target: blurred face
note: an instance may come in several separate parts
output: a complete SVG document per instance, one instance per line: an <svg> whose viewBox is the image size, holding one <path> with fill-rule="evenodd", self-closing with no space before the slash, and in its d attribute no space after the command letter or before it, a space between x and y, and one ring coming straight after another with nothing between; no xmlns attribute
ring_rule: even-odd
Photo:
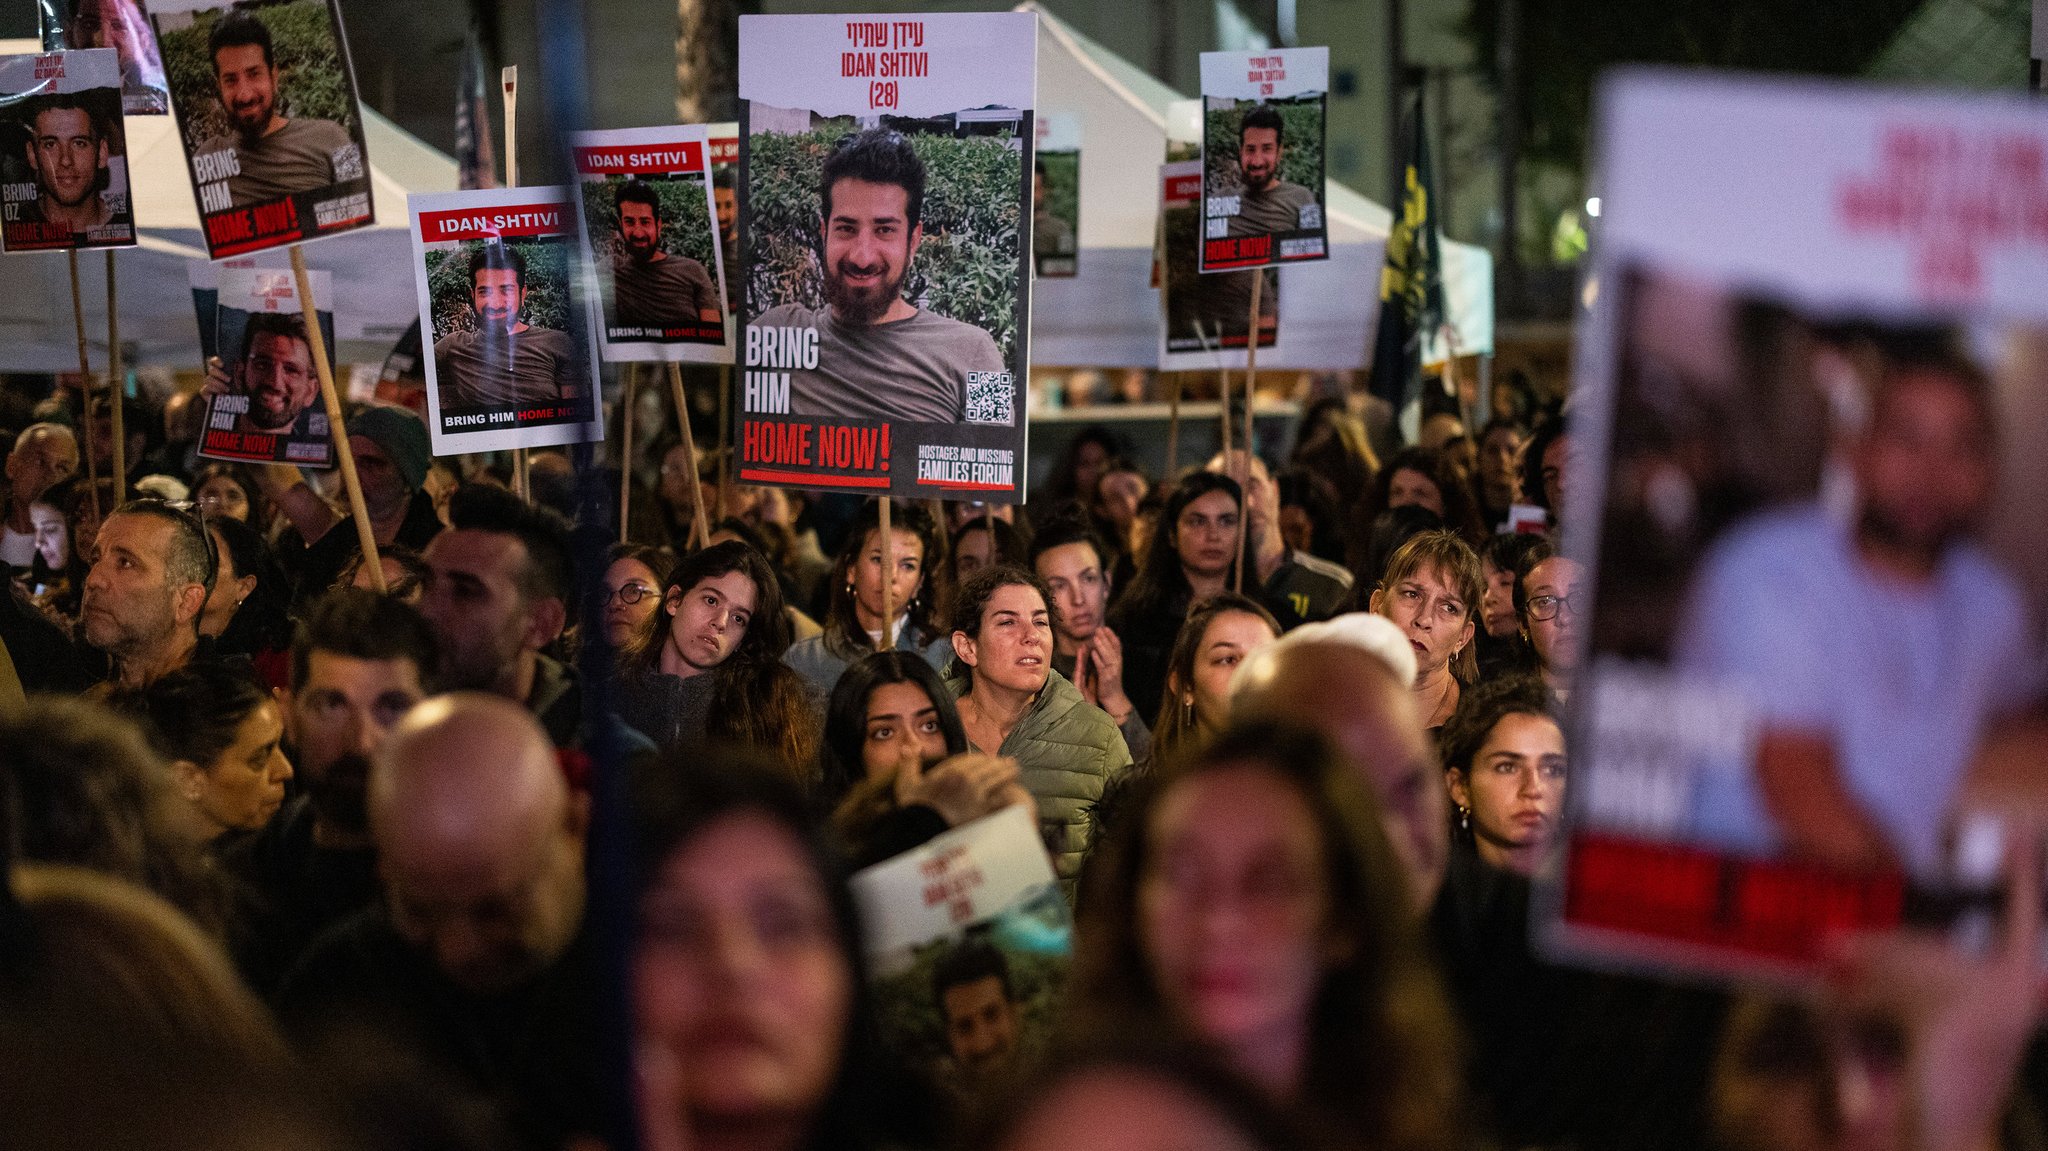
<svg viewBox="0 0 2048 1151"><path fill-rule="evenodd" d="M1075 542L1048 549L1036 561L1037 574L1049 585L1060 614L1060 640L1069 647L1089 641L1102 625L1109 592L1109 583L1093 546L1085 542Z"/></svg>
<svg viewBox="0 0 2048 1151"><path fill-rule="evenodd" d="M247 523L251 510L248 495L241 485L225 475L216 474L203 483L195 494L195 500L202 514L208 518L225 518Z"/></svg>
<svg viewBox="0 0 2048 1151"><path fill-rule="evenodd" d="M39 502L30 506L29 513L36 550L51 571L60 573L69 561L70 549L68 524L60 511L51 505Z"/></svg>
<svg viewBox="0 0 2048 1151"><path fill-rule="evenodd" d="M1479 855L1489 863L1528 873L1540 857L1542 847L1556 831L1566 784L1566 764L1564 736L1555 721L1546 716L1517 713L1504 716L1487 736L1467 772L1447 771L1453 800L1468 809Z"/></svg>
<svg viewBox="0 0 2048 1151"><path fill-rule="evenodd" d="M1076 450L1073 474L1077 496L1084 500L1091 498L1110 461L1109 454L1102 444L1089 441L1080 444Z"/></svg>
<svg viewBox="0 0 2048 1151"><path fill-rule="evenodd" d="M1524 591L1529 610L1525 631L1545 671L1568 673L1575 666L1576 654L1574 638L1577 625L1577 606L1579 601L1575 595L1583 573L1581 565L1563 557L1550 557L1530 570ZM1535 618L1546 613L1552 614L1548 620Z"/></svg>
<svg viewBox="0 0 2048 1151"><path fill-rule="evenodd" d="M836 181L830 189L830 217L824 224L825 293L836 320L856 327L880 321L901 296L902 281L921 241L921 225L914 229L909 222L909 192L901 186L847 178Z"/></svg>
<svg viewBox="0 0 2048 1151"><path fill-rule="evenodd" d="M402 514L411 499L411 490L407 488L403 474L379 444L365 436L351 435L349 439L367 509L374 518L383 519Z"/></svg>
<svg viewBox="0 0 2048 1151"><path fill-rule="evenodd" d="M511 332L518 323L526 291L517 270L509 268L497 269L485 268L475 272L472 287L472 308L481 326L487 329Z"/></svg>
<svg viewBox="0 0 2048 1151"><path fill-rule="evenodd" d="M521 830L511 841L492 844L487 852L468 851L455 855L425 846L415 848L387 836L379 845L379 865L394 930L430 956L444 975L462 989L483 995L512 988L545 970L568 948L580 924L583 907L582 837L563 814L547 824Z"/></svg>
<svg viewBox="0 0 2048 1151"><path fill-rule="evenodd" d="M277 706L266 701L240 723L233 743L211 764L203 765L187 777L197 784L195 800L207 823L221 833L261 829L283 802L285 784L294 771L280 749L283 727Z"/></svg>
<svg viewBox="0 0 2048 1151"><path fill-rule="evenodd" d="M621 558L608 565L604 577L605 594L604 621L608 642L616 649L628 648L642 636L662 604L660 581L648 566L635 558Z"/></svg>
<svg viewBox="0 0 2048 1151"><path fill-rule="evenodd" d="M1036 588L1015 583L997 589L982 611L978 635L963 642L964 633L956 633L955 649L972 669L976 684L985 682L1013 691L1035 693L1044 686L1050 669L1049 658L1054 643L1048 611Z"/></svg>
<svg viewBox="0 0 2048 1151"><path fill-rule="evenodd" d="M1239 511L1237 502L1223 491L1211 491L1188 503L1173 526L1173 544L1183 566L1190 576L1211 579L1221 578L1227 574L1235 558Z"/></svg>
<svg viewBox="0 0 2048 1151"><path fill-rule="evenodd" d="M1881 394L1869 430L1854 455L1861 498L1860 534L1865 538L1929 559L1969 532L1991 496L1994 469L1992 436L1985 414L1963 384L1932 372L1921 372L1893 381Z"/></svg>
<svg viewBox="0 0 2048 1151"><path fill-rule="evenodd" d="M1441 517L1446 513L1441 489L1432 478L1419 471L1408 468L1400 468L1391 476L1387 505L1389 509L1411 506L1423 507Z"/></svg>
<svg viewBox="0 0 2048 1151"><path fill-rule="evenodd" d="M1137 510L1147 491L1143 477L1132 471L1114 471L1105 475L1098 486L1098 501L1106 518L1120 530L1127 530L1137 514Z"/></svg>
<svg viewBox="0 0 2048 1151"><path fill-rule="evenodd" d="M660 223L653 206L635 201L625 201L618 205L617 215L619 235L626 251L635 260L643 263L651 260L659 249L660 235Z"/></svg>
<svg viewBox="0 0 2048 1151"><path fill-rule="evenodd" d="M526 650L537 650L548 641L536 638L530 605L518 587L518 577L528 560L524 545L515 537L504 533L449 529L434 536L423 553L427 572L419 607L433 631L440 649L440 681L447 690L491 690L504 679Z"/></svg>
<svg viewBox="0 0 2048 1151"><path fill-rule="evenodd" d="M71 43L78 48L115 48L125 70L137 54L140 30L125 5L117 0L80 0L74 10L71 26Z"/></svg>
<svg viewBox="0 0 2048 1151"><path fill-rule="evenodd" d="M1554 518L1560 518L1564 507L1566 480L1570 454L1569 437L1559 437L1551 442L1544 450L1540 463L1540 471L1546 500Z"/></svg>
<svg viewBox="0 0 2048 1151"><path fill-rule="evenodd" d="M971 524L955 538L954 557L954 567L956 583L961 582L995 562L995 547L993 534Z"/></svg>
<svg viewBox="0 0 2048 1151"><path fill-rule="evenodd" d="M267 131L275 111L276 74L272 66L266 62L261 45L235 45L221 48L214 56L214 64L221 103L235 129L248 139L259 138Z"/></svg>
<svg viewBox="0 0 2048 1151"><path fill-rule="evenodd" d="M821 1106L836 1076L853 1000L852 975L841 945L827 890L794 835L764 815L741 811L719 819L671 854L640 904L641 936L634 955L635 1011L640 1044L657 1046L673 1059L686 1117L701 1123L802 1122Z"/></svg>
<svg viewBox="0 0 2048 1151"><path fill-rule="evenodd" d="M1373 594L1374 609L1400 626L1416 653L1419 679L1440 673L1455 655L1473 639L1472 607L1439 570L1430 567L1421 567Z"/></svg>
<svg viewBox="0 0 2048 1151"><path fill-rule="evenodd" d="M218 565L214 584L205 602L200 621L200 634L217 638L224 633L236 612L245 593L240 585L240 574L234 568L232 555L221 534L210 531Z"/></svg>
<svg viewBox="0 0 2048 1151"><path fill-rule="evenodd" d="M736 188L714 187L714 200L718 227L722 237L735 237L738 214Z"/></svg>
<svg viewBox="0 0 2048 1151"><path fill-rule="evenodd" d="M1264 619L1250 613L1231 611L1219 614L1210 621L1196 650L1192 685L1183 690L1182 701L1192 700L1198 728L1211 736L1222 727L1228 715L1230 679L1238 665L1253 652L1278 638Z"/></svg>
<svg viewBox="0 0 2048 1151"><path fill-rule="evenodd" d="M997 1151L1253 1151L1258 1145L1215 1112L1207 1102L1166 1079L1118 1068L1084 1072L1062 1082L1034 1105Z"/></svg>
<svg viewBox="0 0 2048 1151"><path fill-rule="evenodd" d="M1485 581L1481 607L1482 622L1488 635L1497 638L1504 638L1518 632L1520 624L1513 603L1514 571L1496 568L1491 560L1482 557L1482 569Z"/></svg>
<svg viewBox="0 0 2048 1151"><path fill-rule="evenodd" d="M921 590L923 567L923 545L915 532L892 528L890 558L894 576L889 582L890 609L900 615L906 611L909 603ZM883 618L884 583L879 531L870 531L864 541L859 561L854 570L854 591L857 608L865 623L873 623L879 631Z"/></svg>
<svg viewBox="0 0 2048 1151"><path fill-rule="evenodd" d="M676 655L686 676L711 670L730 657L744 638L758 599L758 588L745 573L736 571L702 580L688 590L672 589L666 603L670 616L668 648Z"/></svg>
<svg viewBox="0 0 2048 1151"><path fill-rule="evenodd" d="M242 385L250 403L248 417L257 427L271 429L288 427L314 400L318 387L310 350L306 342L286 335L263 333L251 340L248 356L242 366Z"/></svg>
<svg viewBox="0 0 2048 1151"><path fill-rule="evenodd" d="M1488 505L1495 508L1505 508L1518 497L1518 478L1523 442L1521 435L1510 427L1497 427L1487 432L1479 448L1478 474Z"/></svg>
<svg viewBox="0 0 2048 1151"><path fill-rule="evenodd" d="M12 493L16 498L35 499L55 484L75 473L79 462L76 441L67 435L45 429L19 440L6 458L5 471Z"/></svg>
<svg viewBox="0 0 2048 1151"><path fill-rule="evenodd" d="M680 512L690 512L694 507L694 492L691 482L691 474L685 449L680 445L669 449L664 456L661 470L660 491L664 499Z"/></svg>
<svg viewBox="0 0 2048 1151"><path fill-rule="evenodd" d="M1283 542L1290 551L1311 551L1314 534L1314 523L1307 508L1297 504L1286 504L1279 511L1279 525Z"/></svg>
<svg viewBox="0 0 2048 1151"><path fill-rule="evenodd" d="M308 653L306 678L289 694L288 715L302 783L319 821L347 834L367 833L366 794L372 757L392 727L426 695L420 669L409 658L361 659L315 648Z"/></svg>
<svg viewBox="0 0 2048 1151"><path fill-rule="evenodd" d="M1244 130L1241 135L1239 162L1245 186L1251 191L1262 191L1276 179L1280 155L1279 133L1276 129L1255 127Z"/></svg>
<svg viewBox="0 0 2048 1151"><path fill-rule="evenodd" d="M985 1075L1006 1066L1016 1051L1018 1038L1017 1011L1005 993L1000 977L991 975L979 980L947 987L941 994L941 1005L950 1052L956 1065L971 1075Z"/></svg>
<svg viewBox="0 0 2048 1151"><path fill-rule="evenodd" d="M101 651L120 654L144 650L168 641L177 628L190 625L191 616L204 605L203 584L173 585L165 563L178 527L151 514L110 516L99 530L83 591L80 624L86 642ZM181 623L181 597L187 613Z"/></svg>
<svg viewBox="0 0 2048 1151"><path fill-rule="evenodd" d="M94 194L100 170L106 163L106 145L94 130L89 113L82 109L45 109L36 115L28 156L44 195L64 207L75 207L84 203Z"/></svg>
<svg viewBox="0 0 2048 1151"><path fill-rule="evenodd" d="M922 687L908 682L878 684L868 698L862 746L862 763L867 779L891 778L904 764L933 765L946 758L948 750L937 707Z"/></svg>
<svg viewBox="0 0 2048 1151"><path fill-rule="evenodd" d="M1310 1012L1326 961L1328 898L1319 830L1301 793L1262 765L1248 763L1203 773L1173 786L1156 806L1145 832L1148 860L1139 881L1137 912L1143 952L1169 1009L1197 1034L1227 1051L1306 1043Z"/></svg>

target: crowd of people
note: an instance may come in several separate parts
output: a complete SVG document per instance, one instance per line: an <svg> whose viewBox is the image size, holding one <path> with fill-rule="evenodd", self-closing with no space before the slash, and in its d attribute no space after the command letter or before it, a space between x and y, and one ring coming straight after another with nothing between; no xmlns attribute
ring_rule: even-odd
<svg viewBox="0 0 2048 1151"><path fill-rule="evenodd" d="M347 421L378 561L374 572L336 495L295 470L197 460L190 400L125 411L127 475L115 484L111 413L60 387L6 441L0 613L0 1052L0 1143L10 1146L481 1148L1243 1148L2011 1148L2047 1145L2033 1105L2039 868L2019 867L2005 940L1973 956L1898 938L1843 953L1837 1000L1734 995L1557 965L1530 944L1531 880L1554 855L1570 773L1562 709L1574 692L1584 573L1556 547L1571 451L1562 416L1467 429L1445 416L1383 461L1343 402L1312 408L1289 459L1226 452L1178 475L1150 476L1113 432L1084 433L1028 507L877 503L708 482L679 444L627 462L641 490L625 541L590 555L571 542L576 478L566 454L535 451L523 494L483 461L436 459L410 411L365 406ZM1049 1039L1025 1037L1002 954L962 947L934 976L946 1066L913 1067L880 1044L849 873L1013 807L1030 812L1074 918L1074 957ZM608 947L603 923L631 923L624 949Z"/></svg>

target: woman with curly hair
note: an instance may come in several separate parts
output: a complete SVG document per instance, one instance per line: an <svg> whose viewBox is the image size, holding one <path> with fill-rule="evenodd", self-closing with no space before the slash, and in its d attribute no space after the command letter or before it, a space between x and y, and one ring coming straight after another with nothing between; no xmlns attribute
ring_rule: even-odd
<svg viewBox="0 0 2048 1151"><path fill-rule="evenodd" d="M621 718L665 748L729 742L755 748L779 761L797 778L808 780L816 757L818 704L804 680L780 661L790 642L790 626L774 571L759 552L740 542L730 541L697 551L679 561L665 582L661 607L641 645L621 658L617 699Z"/></svg>

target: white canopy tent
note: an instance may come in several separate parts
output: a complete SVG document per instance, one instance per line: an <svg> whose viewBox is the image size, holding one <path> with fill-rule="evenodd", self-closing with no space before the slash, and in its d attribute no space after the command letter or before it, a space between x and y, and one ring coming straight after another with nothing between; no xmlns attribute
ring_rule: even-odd
<svg viewBox="0 0 2048 1151"><path fill-rule="evenodd" d="M1150 286L1152 252L1159 209L1158 166L1165 160L1171 107L1188 99L1082 35L1033 2L1017 7L1039 15L1038 113L1076 115L1082 130L1079 275L1071 279L1038 278L1032 299L1033 362L1061 366L1139 366L1157 363L1161 318L1159 293ZM1332 258L1293 266L1282 271L1280 336L1276 347L1259 353L1261 368L1328 370L1360 368L1369 362L1378 308L1378 286L1391 215L1387 209L1332 181L1326 199ZM1443 248L1446 306L1464 354L1491 352L1494 337L1491 253L1470 245L1447 241Z"/></svg>
<svg viewBox="0 0 2048 1151"><path fill-rule="evenodd" d="M132 116L125 118L129 175L138 226L138 247L116 252L120 336L127 364L198 367L199 347L187 268L207 259L197 210L172 116ZM367 228L306 245L308 266L331 272L339 361L378 363L418 314L412 276L407 194L455 189L456 163L365 107L363 114L377 222ZM0 371L35 372L75 370L78 361L66 258L62 254L36 253L0 257L0 275L14 286L0 295ZM89 358L96 371L107 365L105 256L93 251L80 256ZM34 41L0 41L0 54L40 51ZM259 266L289 266L285 249L254 256Z"/></svg>

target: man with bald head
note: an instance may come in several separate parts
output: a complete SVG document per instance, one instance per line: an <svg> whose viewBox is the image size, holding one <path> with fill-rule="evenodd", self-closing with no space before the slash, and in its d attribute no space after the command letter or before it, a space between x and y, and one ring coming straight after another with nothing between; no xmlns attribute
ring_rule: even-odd
<svg viewBox="0 0 2048 1151"><path fill-rule="evenodd" d="M60 424L46 422L29 425L17 438L4 463L6 494L4 524L0 524L0 563L19 568L29 568L35 556L35 532L28 509L53 487L75 474L80 459L74 432Z"/></svg>
<svg viewBox="0 0 2048 1151"><path fill-rule="evenodd" d="M462 693L431 698L412 709L384 738L373 756L367 807L383 892L382 903L339 926L315 945L285 984L280 1013L304 1034L335 1022L375 1026L472 1085L534 1146L559 1147L567 1137L595 1129L595 995L598 973L583 920L587 804L569 786L545 731L524 707L495 695Z"/></svg>
<svg viewBox="0 0 2048 1151"><path fill-rule="evenodd" d="M1430 908L1442 886L1448 854L1448 800L1442 773L1408 689L1414 674L1412 649L1392 626L1378 616L1356 613L1299 628L1248 658L1232 679L1231 719L1264 716L1311 724L1330 740L1363 773L1380 804L1386 834L1408 876L1411 901L1419 915Z"/></svg>

